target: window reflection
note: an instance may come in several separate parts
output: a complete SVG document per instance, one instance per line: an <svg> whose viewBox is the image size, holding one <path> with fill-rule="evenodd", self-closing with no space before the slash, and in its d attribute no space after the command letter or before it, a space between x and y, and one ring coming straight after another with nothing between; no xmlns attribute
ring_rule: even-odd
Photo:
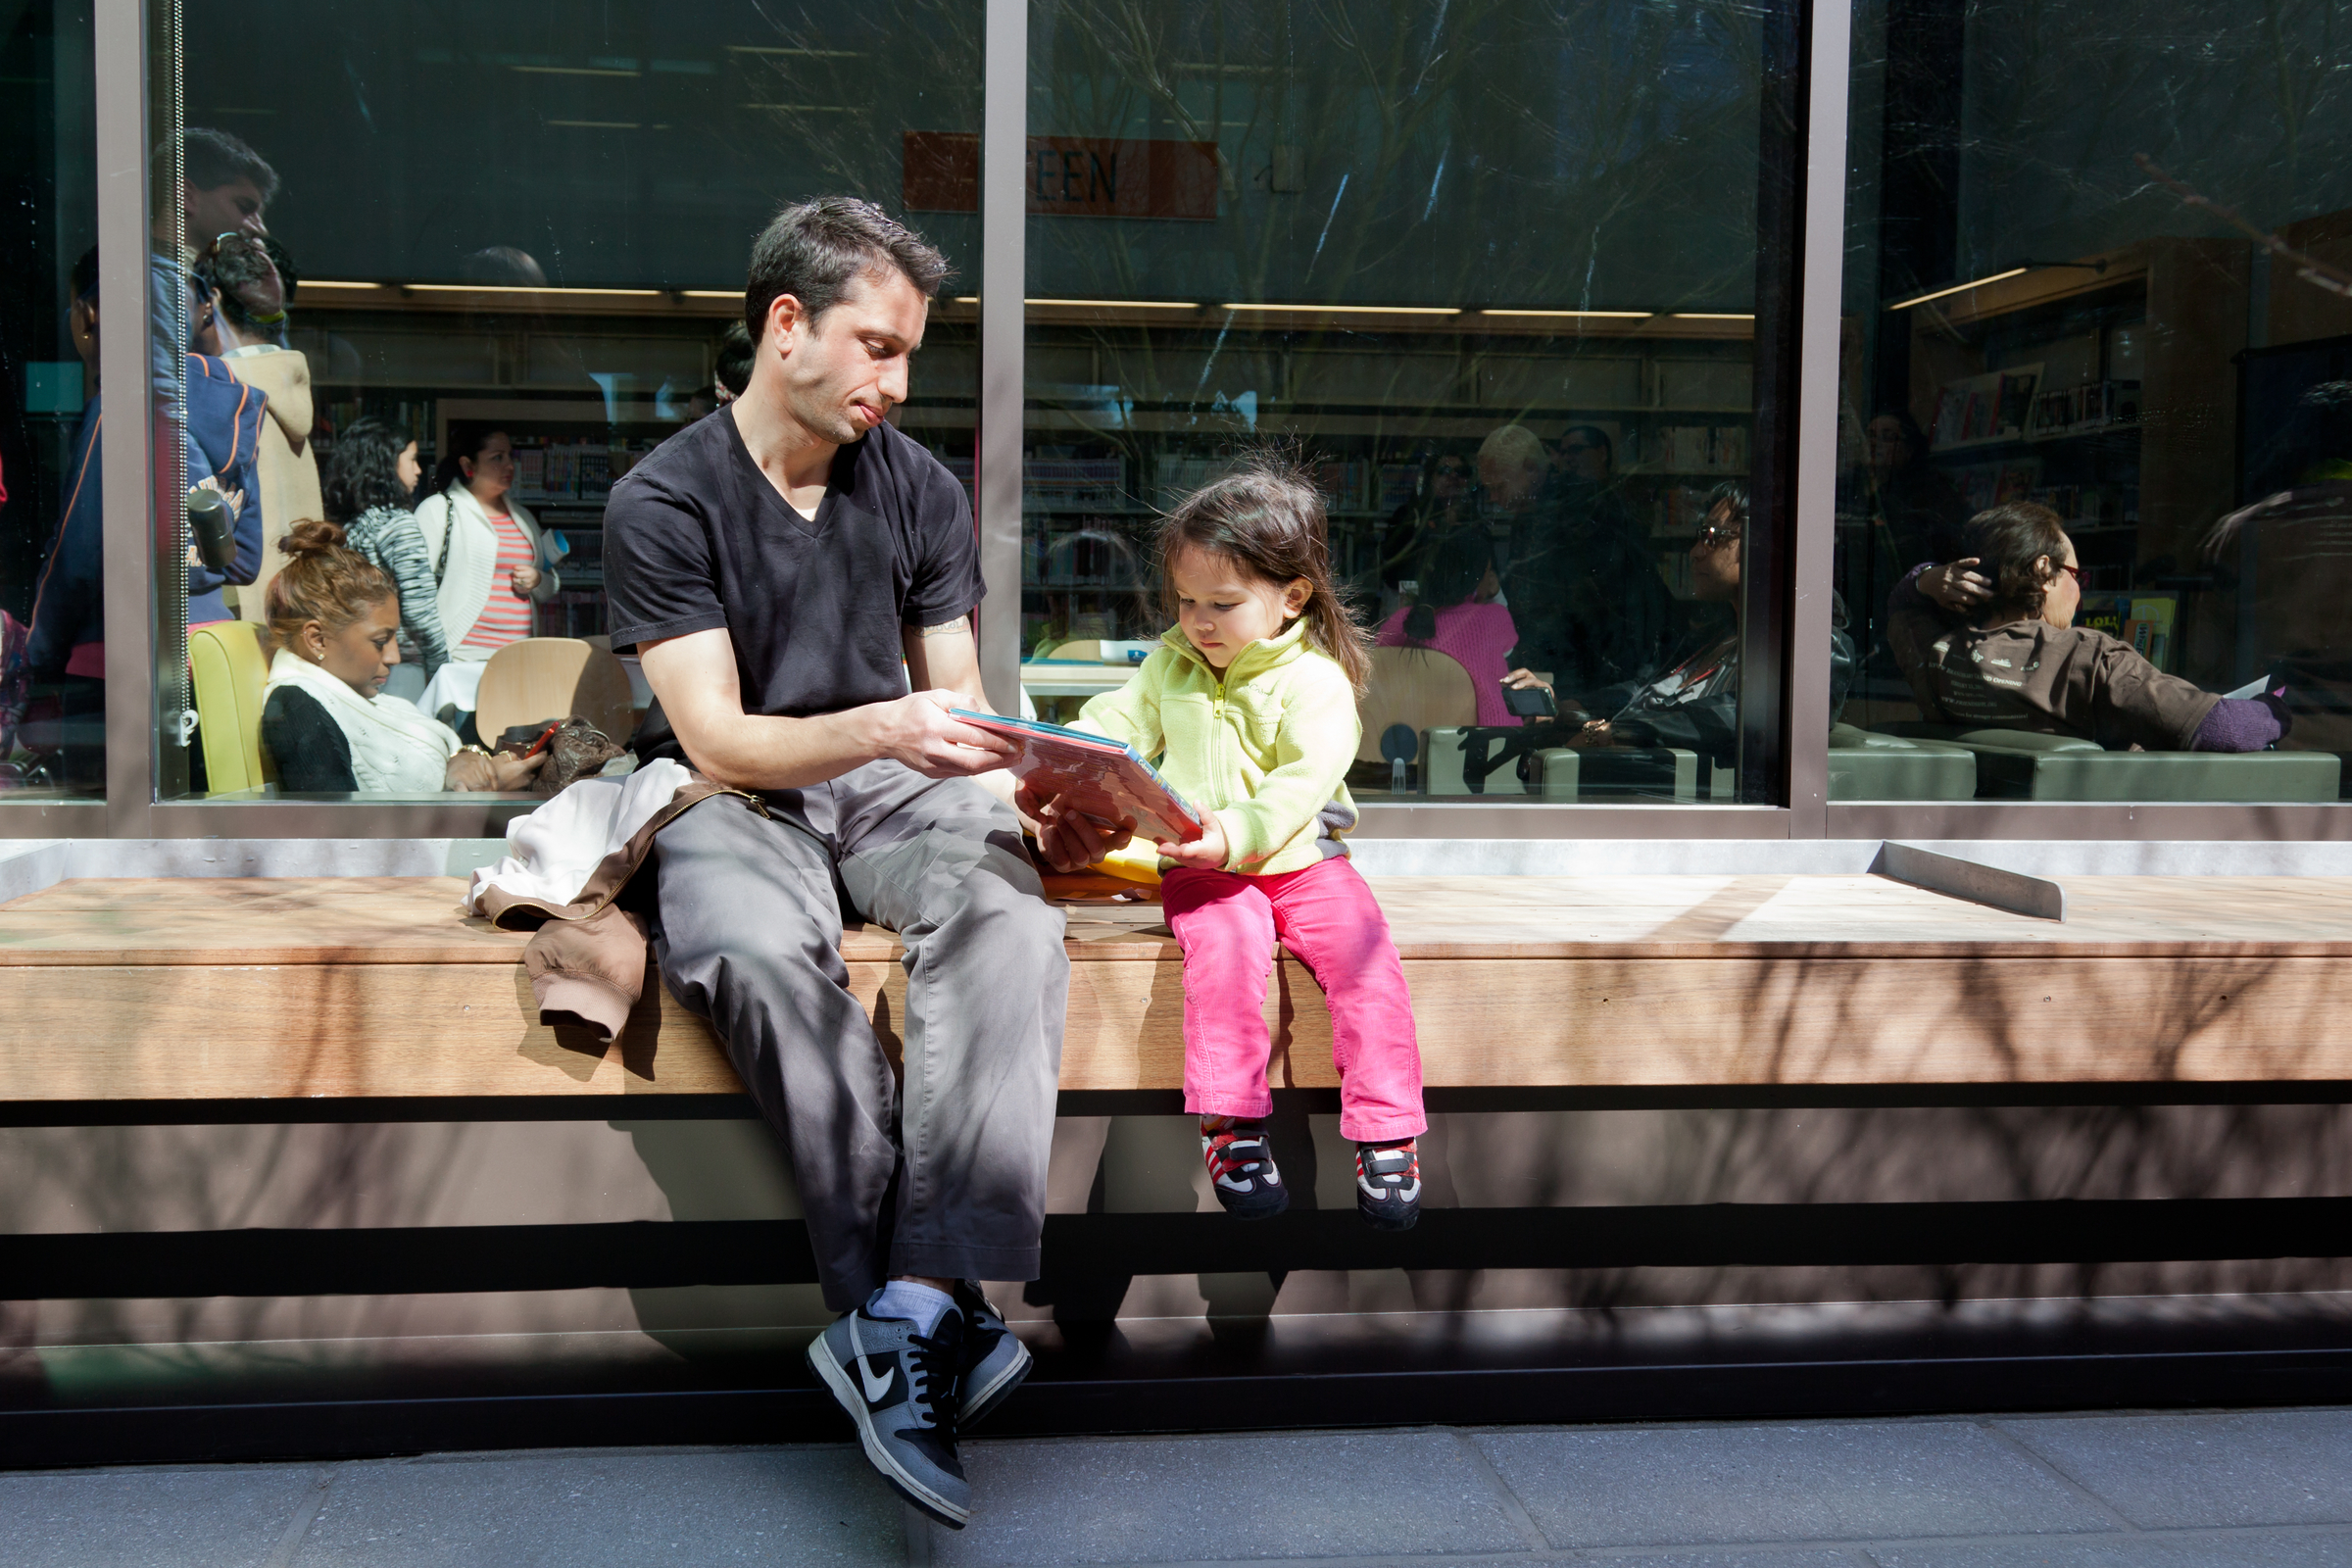
<svg viewBox="0 0 2352 1568"><path fill-rule="evenodd" d="M0 292L0 803L101 797L105 788L102 631L97 618L99 559L96 199L92 24L87 3L16 7L0 27L0 75L12 83L0 97L0 162L12 198L0 214L0 266L15 285Z"/></svg>
<svg viewBox="0 0 2352 1568"><path fill-rule="evenodd" d="M608 662L601 522L610 486L669 434L718 409L748 367L741 293L748 241L782 203L826 191L865 195L897 209L904 193L903 133L975 134L981 81L978 4L833 12L739 3L673 10L558 2L470 13L456 35L415 7L188 1L180 56L158 74L155 122L168 121L173 74L184 104L182 199L159 216L157 315L195 359L158 365L179 416L191 481L208 473L204 396L216 371L260 409L255 474L240 518L261 559L219 572L188 557L189 700L160 699L167 796L392 798L435 793L415 768L365 776L333 746L250 720L274 691L317 675L286 666L307 624L359 703L400 702L464 742L498 746L477 715L554 642L567 670ZM934 314L901 425L968 476L972 467L976 311L948 304ZM977 219L927 215L922 226L975 282ZM337 540L306 532L309 591L277 592L294 560L280 542L312 522L334 524ZM225 179L212 155L233 141L255 160ZM183 752L172 716L184 705L201 720ZM150 33L170 38L170 8L156 6ZM356 561L374 574L355 599Z"/></svg>
<svg viewBox="0 0 2352 1568"><path fill-rule="evenodd" d="M2099 8L1979 1L1865 9L1857 35L1838 582L1862 622L1864 670L1832 754L1833 799L2337 800L2352 730L2340 666L2352 649L2333 516L2352 506L2344 429L2352 306L2328 272L2345 262L2352 184L2340 105L2345 71L2327 41L2347 20L2344 6ZM1983 582L1919 568L1983 556ZM2255 239L2276 232L2292 256Z"/></svg>
<svg viewBox="0 0 2352 1568"><path fill-rule="evenodd" d="M1739 793L1739 662L1702 656L1737 639L1740 567L1708 576L1724 543L1699 544L1719 485L1751 470L1762 31L1754 9L1713 4L1585 4L1547 10L1080 0L1032 21L1023 586L1024 690L1041 710L1064 712L1124 678L1124 661L1167 626L1144 544L1152 517L1260 445L1281 444L1307 462L1328 504L1335 561L1383 642L1351 790L1503 799L1726 800ZM1401 723L1411 758L1383 756L1381 736ZM1683 722L1712 704L1722 723Z"/></svg>

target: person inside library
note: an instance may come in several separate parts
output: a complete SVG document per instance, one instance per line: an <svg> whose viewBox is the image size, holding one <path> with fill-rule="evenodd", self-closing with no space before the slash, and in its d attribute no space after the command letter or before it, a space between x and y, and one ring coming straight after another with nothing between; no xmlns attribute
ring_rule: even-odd
<svg viewBox="0 0 2352 1568"><path fill-rule="evenodd" d="M310 439L315 419L312 379L306 355L287 346L288 308L293 295L292 266L272 240L234 230L218 235L200 250L192 269L200 290L209 293L212 342L199 347L218 356L236 379L260 390L268 400L258 459L259 491L255 499L263 528L262 565L257 581L232 595L239 619L261 622L267 582L283 557L274 547L295 521L322 514L320 476Z"/></svg>
<svg viewBox="0 0 2352 1568"><path fill-rule="evenodd" d="M378 417L363 416L336 434L323 487L326 517L344 527L348 547L384 571L395 585L399 606L399 642L402 658L385 689L413 702L452 654L440 618L432 558L411 508L420 471L416 442Z"/></svg>
<svg viewBox="0 0 2352 1568"><path fill-rule="evenodd" d="M715 356L714 368L718 405L723 406L742 395L748 383L757 351L742 321L733 319L722 336Z"/></svg>
<svg viewBox="0 0 2352 1568"><path fill-rule="evenodd" d="M272 578L265 597L272 650L262 717L262 742L274 765L281 793L422 793L525 789L549 754L520 758L465 745L450 727L421 713L410 703L382 692L399 660L399 599L391 577L346 545L340 525L316 519L298 523L278 545L289 561Z"/></svg>
<svg viewBox="0 0 2352 1568"><path fill-rule="evenodd" d="M1420 572L1415 602L1393 612L1377 629L1376 645L1432 651L1452 659L1470 675L1477 702L1476 723L1481 726L1518 726L1522 720L1508 711L1503 694L1509 654L1519 640L1510 610L1493 601L1498 586L1491 544L1483 529L1455 531L1440 542L1415 569Z"/></svg>
<svg viewBox="0 0 2352 1568"><path fill-rule="evenodd" d="M1478 515L1474 469L1471 461L1457 452L1433 451L1425 456L1414 495L1399 506L1389 518L1380 537L1379 587L1388 592L1397 591L1404 582L1418 580L1426 561L1446 541L1461 530L1476 529L1481 540L1486 541L1484 522Z"/></svg>
<svg viewBox="0 0 2352 1568"><path fill-rule="evenodd" d="M892 1487L933 1518L960 1527L971 1507L956 1441L1021 1382L1030 1357L973 1282L1037 1278L1069 971L1060 909L1046 903L1004 767L1012 746L952 713L984 705L971 618L985 591L967 493L944 463L889 423L948 264L934 248L869 202L831 196L787 207L754 243L744 309L759 354L743 396L670 438L612 486L605 519L606 581L614 650L636 649L658 703L637 738L641 760L678 759L732 789L668 822L652 844L654 954L671 996L710 1023L759 1109L790 1152L825 1301L842 1315L809 1346L809 1365L859 1430L865 1455ZM838 956L843 919L855 916L897 931L906 946L905 1092ZM1102 859L1103 836L1033 800L1026 808L1055 865Z"/></svg>
<svg viewBox="0 0 2352 1568"><path fill-rule="evenodd" d="M1743 481L1724 481L1711 492L1705 520L1690 551L1691 591L1699 602L1726 606L1732 612L1730 628L1701 634L1658 676L1557 699L1561 717L1544 724L1530 744L1578 748L1667 748L1696 752L1718 766L1734 766L1738 756L1741 655L1740 622L1743 546L1750 497ZM1854 648L1846 630L1843 605L1833 599L1830 722L1838 722L1853 673ZM1509 671L1504 684L1517 687L1547 685L1537 672L1522 666Z"/></svg>
<svg viewBox="0 0 2352 1568"><path fill-rule="evenodd" d="M417 504L414 514L438 585L436 596L437 616L453 662L481 662L506 645L533 635L533 606L553 598L561 586L558 572L544 565L542 531L529 510L512 498L517 471L512 438L504 429L461 424L450 427L448 452L440 459L429 493Z"/></svg>
<svg viewBox="0 0 2352 1568"><path fill-rule="evenodd" d="M2109 750L2249 752L2266 749L2287 734L2293 721L2281 692L2268 690L2248 699L2223 698L2162 670L2118 637L2072 623L2082 599L2082 570L2074 544L2054 511L2019 501L1977 513L1963 530L1960 561L1921 564L1896 584L1888 608L1888 629L1893 652L1927 721L1973 729L2002 728L2089 739Z"/></svg>
<svg viewBox="0 0 2352 1568"><path fill-rule="evenodd" d="M1646 541L1619 501L1588 483L1550 486L1550 459L1539 438L1524 426L1509 423L1490 433L1478 451L1477 469L1490 511L1509 524L1508 564L1501 585L1521 636L1518 663L1547 675L1560 690L1588 691L1649 676L1659 667L1671 637L1673 602Z"/></svg>

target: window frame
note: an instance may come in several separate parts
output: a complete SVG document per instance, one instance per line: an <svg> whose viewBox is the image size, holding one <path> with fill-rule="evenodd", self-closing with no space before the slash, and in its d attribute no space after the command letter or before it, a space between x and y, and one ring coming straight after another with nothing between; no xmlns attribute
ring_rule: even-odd
<svg viewBox="0 0 2352 1568"><path fill-rule="evenodd" d="M1775 451L1758 456L1786 475L1769 481L1780 530L1771 609L1780 624L1755 630L1772 681L1770 725L1755 738L1779 754L1771 765L1782 805L1585 806L1457 801L1365 806L1364 836L1410 839L1876 839L2352 840L2352 806L2115 805L2016 802L1829 803L1827 710L1853 0L1798 0L1789 18L1795 75L1782 197L1793 203L1797 250L1778 295L1794 317L1778 364L1758 366L1787 389ZM0 813L0 838L380 838L494 836L534 802L458 797L434 806L159 799L163 742L155 704L166 682L154 597L159 540L150 509L154 478L147 442L114 438L152 420L146 363L151 315L142 309L114 313L137 329L110 331L100 349L108 386L137 389L104 442L108 798L102 803L24 803ZM1017 704L1024 343L1028 0L985 0L977 518L988 596L981 616L983 675L994 703ZM97 193L103 287L111 298L144 299L147 282L151 70L170 69L170 55L156 57L148 0L100 0L94 15L98 167L113 172Z"/></svg>

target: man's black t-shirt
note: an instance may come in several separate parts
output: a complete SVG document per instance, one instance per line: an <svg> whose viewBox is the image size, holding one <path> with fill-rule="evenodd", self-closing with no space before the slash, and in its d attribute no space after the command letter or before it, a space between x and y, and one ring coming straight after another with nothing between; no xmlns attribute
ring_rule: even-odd
<svg viewBox="0 0 2352 1568"><path fill-rule="evenodd" d="M902 627L943 624L972 611L984 593L967 493L930 453L886 423L838 450L816 516L807 520L785 501L750 456L728 409L720 409L667 440L612 488L603 541L612 646L616 650L720 626L731 632L746 713L803 717L904 696ZM638 739L639 757L684 759L658 708Z"/></svg>

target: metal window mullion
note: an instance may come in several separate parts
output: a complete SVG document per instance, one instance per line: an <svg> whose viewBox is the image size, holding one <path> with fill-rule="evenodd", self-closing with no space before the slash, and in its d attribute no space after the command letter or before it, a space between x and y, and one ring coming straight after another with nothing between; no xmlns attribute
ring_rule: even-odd
<svg viewBox="0 0 2352 1568"><path fill-rule="evenodd" d="M979 647L984 688L993 707L1009 714L1020 711L1023 382L1024 378L1025 180L1028 0L985 0L983 118L981 147L980 380L975 461L982 566L987 595L982 605Z"/></svg>
<svg viewBox="0 0 2352 1568"><path fill-rule="evenodd" d="M155 648L154 404L150 369L148 74L146 10L143 0L99 0L94 9L95 117L100 262L102 425L102 578L104 592L107 831L112 838L149 838L156 778Z"/></svg>
<svg viewBox="0 0 2352 1568"><path fill-rule="evenodd" d="M1829 693L1835 542L1845 195L1847 160L1851 0L1811 0L1804 65L1805 101L1802 269L1799 285L1795 514L1788 702L1790 836L1819 838L1827 833Z"/></svg>

